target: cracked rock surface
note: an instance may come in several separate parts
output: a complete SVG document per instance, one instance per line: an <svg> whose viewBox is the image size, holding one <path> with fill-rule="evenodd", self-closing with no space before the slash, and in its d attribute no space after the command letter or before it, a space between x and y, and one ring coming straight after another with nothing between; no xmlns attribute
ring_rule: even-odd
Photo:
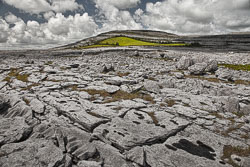
<svg viewBox="0 0 250 167"><path fill-rule="evenodd" d="M140 49L136 51L123 50L98 52L92 51L87 54L55 51L26 52L24 56L19 56L19 52L0 51L0 166L7 167L17 166L38 167L169 167L208 167L212 166L225 167L229 166L238 167L250 167L250 72L230 69L218 64L250 64L250 53L209 53Z"/></svg>

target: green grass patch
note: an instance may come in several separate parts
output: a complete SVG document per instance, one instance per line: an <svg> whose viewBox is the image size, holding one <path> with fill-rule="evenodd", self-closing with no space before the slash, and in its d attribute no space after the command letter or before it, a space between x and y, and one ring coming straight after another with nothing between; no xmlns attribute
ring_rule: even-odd
<svg viewBox="0 0 250 167"><path fill-rule="evenodd" d="M246 71L250 71L250 64L242 65L238 64L240 65L228 64L218 64L218 66L225 67L233 70L237 70L240 71L238 70Z"/></svg>
<svg viewBox="0 0 250 167"><path fill-rule="evenodd" d="M190 44L180 43L172 43L164 44L149 42L139 40L127 37L114 37L112 38L106 39L95 44L94 45L84 46L77 47L77 49L85 49L92 48L105 47L109 47L126 46L173 46L171 47L180 46L190 46Z"/></svg>

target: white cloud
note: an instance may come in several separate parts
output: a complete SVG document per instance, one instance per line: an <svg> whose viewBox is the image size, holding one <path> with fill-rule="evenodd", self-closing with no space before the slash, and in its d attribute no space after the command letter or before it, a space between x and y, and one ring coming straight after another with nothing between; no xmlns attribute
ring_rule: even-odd
<svg viewBox="0 0 250 167"><path fill-rule="evenodd" d="M173 32L178 34L182 33L183 34L203 34L222 33L226 33L234 31L250 31L250 0L177 0L166 0L162 2L152 3L147 3L145 13L139 15L141 19L139 20L150 29L154 29Z"/></svg>
<svg viewBox="0 0 250 167"><path fill-rule="evenodd" d="M113 30L118 30L137 29L141 29L143 28L141 24L137 22L136 21L131 15L129 11L125 10L122 9L125 9L135 7L140 3L140 0L119 0L121 1L113 0L94 0L99 11L99 15L102 16L101 23L102 23L102 27L100 28L98 32L108 31Z"/></svg>
<svg viewBox="0 0 250 167"><path fill-rule="evenodd" d="M95 4L96 2L97 8L102 8L104 5L113 6L119 9L126 9L135 7L142 1L140 0L94 0Z"/></svg>
<svg viewBox="0 0 250 167"><path fill-rule="evenodd" d="M46 20L48 20L56 15L55 14L55 13L51 11L44 13L43 16Z"/></svg>
<svg viewBox="0 0 250 167"><path fill-rule="evenodd" d="M40 23L36 21L32 21L25 22L20 18L9 12L4 18L0 18L0 46L22 46L35 45L39 46L67 44L101 32L115 30L140 29L147 29L160 30L180 34L216 34L234 32L250 31L250 0L165 0L154 3L147 3L145 11L138 7L142 0L92 0L95 4L97 14L93 17L88 15L88 13L71 15L66 17L62 14L66 11L73 11L84 10L83 6L74 0L1 0L4 2L27 13L34 14L39 17L46 18L46 23ZM129 12L131 8L139 8L133 13Z"/></svg>
<svg viewBox="0 0 250 167"><path fill-rule="evenodd" d="M56 16L49 19L47 25L46 23L46 27L52 35L64 37L68 39L75 39L84 38L82 37L90 36L95 33L96 28L97 30L97 26L96 24L90 16L86 13L82 14L84 15L77 14L74 16L65 17L60 13L59 12Z"/></svg>
<svg viewBox="0 0 250 167"><path fill-rule="evenodd" d="M63 14L59 13L49 18L48 22L40 24L36 21L29 21L26 23L20 18L14 19L17 20L11 29L9 25L4 19L0 19L0 43L2 43L0 46L5 47L6 45L11 46L21 46L25 48L31 45L36 46L34 45L39 45L40 48L42 44L43 45L51 46L54 44L58 45L65 44L79 40L92 35L96 32L97 26L92 17L90 17L87 13L81 14L83 15L78 14L71 16L65 17ZM6 18L14 18L14 16L10 16ZM8 19L11 20L13 19Z"/></svg>
<svg viewBox="0 0 250 167"><path fill-rule="evenodd" d="M13 24L17 22L19 20L16 16L11 13L9 13L6 17L5 15L5 20L9 23Z"/></svg>
<svg viewBox="0 0 250 167"><path fill-rule="evenodd" d="M78 4L75 0L34 0L4 0L2 1L9 5L10 5L25 12L33 14L38 14L51 11L60 12L70 11L74 11L79 9L83 9L83 6Z"/></svg>

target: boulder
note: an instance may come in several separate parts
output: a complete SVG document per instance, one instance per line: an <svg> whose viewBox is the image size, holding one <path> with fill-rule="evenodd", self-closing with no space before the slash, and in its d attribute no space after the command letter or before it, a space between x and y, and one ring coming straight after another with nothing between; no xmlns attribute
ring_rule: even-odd
<svg viewBox="0 0 250 167"><path fill-rule="evenodd" d="M115 70L112 64L104 64L102 67L101 72L103 73L107 73L112 71L116 71Z"/></svg>
<svg viewBox="0 0 250 167"><path fill-rule="evenodd" d="M217 70L216 73L217 74L215 74L218 79L228 81L232 80L233 76L233 72L228 69L221 68Z"/></svg>
<svg viewBox="0 0 250 167"><path fill-rule="evenodd" d="M183 79L184 78L184 74L180 72L176 72L178 73L174 73L174 76L178 79Z"/></svg>
<svg viewBox="0 0 250 167"><path fill-rule="evenodd" d="M45 105L40 101L38 99L34 99L32 100L31 100L30 104L28 105L30 105L32 110L37 113L40 114L44 113L45 109Z"/></svg>
<svg viewBox="0 0 250 167"><path fill-rule="evenodd" d="M207 66L205 70L205 72L215 72L218 68L218 62L215 60L210 60L207 64Z"/></svg>
<svg viewBox="0 0 250 167"><path fill-rule="evenodd" d="M31 166L35 167L40 166L46 166L50 167L57 166L63 163L64 157L63 152L54 144L52 140L34 139L36 140L28 140L24 142L18 143L8 144L1 147L0 154L0 166L27 166L31 167Z"/></svg>
<svg viewBox="0 0 250 167"><path fill-rule="evenodd" d="M15 117L17 118L12 118L0 119L0 146L6 144L16 142L20 142L18 141L24 140L29 137L29 136L32 131L32 127L31 127L26 123L24 118L20 117Z"/></svg>
<svg viewBox="0 0 250 167"><path fill-rule="evenodd" d="M207 66L207 63L196 63L196 64L189 67L188 69L191 75L192 74L196 75L200 75L204 74L205 70Z"/></svg>
<svg viewBox="0 0 250 167"><path fill-rule="evenodd" d="M158 82L154 81L148 81L144 82L144 88L149 92L155 93L159 93L160 92L160 88Z"/></svg>
<svg viewBox="0 0 250 167"><path fill-rule="evenodd" d="M245 115L249 115L250 113L250 105L244 105L246 106L242 107L241 112Z"/></svg>
<svg viewBox="0 0 250 167"><path fill-rule="evenodd" d="M225 106L224 106L226 111L232 113L238 113L240 110L240 104L239 104L240 102L238 98L233 97L229 97L226 101Z"/></svg>
<svg viewBox="0 0 250 167"><path fill-rule="evenodd" d="M178 62L176 66L177 69L182 70L187 70L188 68L189 67L193 65L194 63L193 59L189 57L184 56L182 57L181 58Z"/></svg>

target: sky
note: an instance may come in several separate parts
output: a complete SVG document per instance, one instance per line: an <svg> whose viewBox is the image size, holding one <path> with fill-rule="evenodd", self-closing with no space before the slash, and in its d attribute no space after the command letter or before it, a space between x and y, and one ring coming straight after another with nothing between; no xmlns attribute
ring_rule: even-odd
<svg viewBox="0 0 250 167"><path fill-rule="evenodd" d="M250 0L0 0L0 49L28 49L47 48L67 44L108 31L115 30L138 30L142 29L163 31L180 35L199 35L222 34L236 32L250 32Z"/></svg>

